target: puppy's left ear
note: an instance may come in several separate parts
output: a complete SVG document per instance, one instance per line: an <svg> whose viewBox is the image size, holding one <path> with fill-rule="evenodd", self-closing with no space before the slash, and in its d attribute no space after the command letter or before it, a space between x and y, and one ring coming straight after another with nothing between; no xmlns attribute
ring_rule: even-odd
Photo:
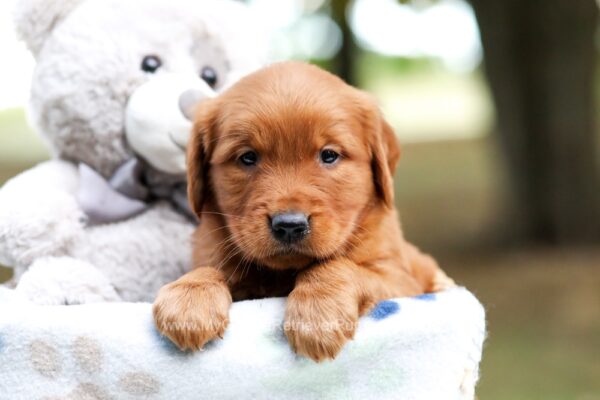
<svg viewBox="0 0 600 400"><path fill-rule="evenodd" d="M363 128L368 136L368 141L371 153L371 161L373 177L374 182L377 193L387 207L393 208L394 204L394 193L393 176L400 157L401 150L395 134L392 128L385 120L375 101L370 96L363 92L359 92L359 100L362 111L359 115L361 115Z"/></svg>
<svg viewBox="0 0 600 400"><path fill-rule="evenodd" d="M378 193L387 207L394 208L394 191L393 176L401 154L400 147L393 129L383 118L380 111L376 111L376 117L377 121L374 127L374 133L371 144L372 158L372 167L375 186Z"/></svg>
<svg viewBox="0 0 600 400"><path fill-rule="evenodd" d="M392 177L395 173L395 171L401 155L401 148L396 135L393 128L389 124L382 116L381 112L378 112L379 116L381 125L381 132L382 142L387 161L388 168Z"/></svg>

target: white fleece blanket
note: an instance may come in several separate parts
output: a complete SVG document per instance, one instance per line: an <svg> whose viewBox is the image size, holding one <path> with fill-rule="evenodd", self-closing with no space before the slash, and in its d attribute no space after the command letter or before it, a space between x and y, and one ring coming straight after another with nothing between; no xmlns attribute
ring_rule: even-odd
<svg viewBox="0 0 600 400"><path fill-rule="evenodd" d="M110 303L75 306L36 306L22 300L11 290L0 287L0 400L20 400L197 399L248 399L257 400L280 399L362 399L443 400L473 399L485 333L485 309L467 289L457 288L439 294L391 300L380 303L370 314L362 318L355 336L335 360L318 364L293 354L281 329L285 299L278 298L234 303L230 313L230 325L223 339L210 343L204 351L193 354L180 352L166 339L159 336L153 326L150 303Z"/></svg>

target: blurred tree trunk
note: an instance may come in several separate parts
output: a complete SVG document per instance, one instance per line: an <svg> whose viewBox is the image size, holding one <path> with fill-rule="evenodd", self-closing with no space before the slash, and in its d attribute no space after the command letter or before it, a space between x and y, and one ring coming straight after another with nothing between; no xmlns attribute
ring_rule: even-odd
<svg viewBox="0 0 600 400"><path fill-rule="evenodd" d="M332 17L339 27L342 34L342 45L334 61L335 73L347 83L352 85L356 83L354 73L354 65L356 45L354 42L354 38L346 18L349 1L347 0L331 0Z"/></svg>
<svg viewBox="0 0 600 400"><path fill-rule="evenodd" d="M516 199L514 219L520 226L515 227L522 239L558 243L582 243L596 240L600 234L600 196L594 116L596 111L594 101L595 51L595 34L598 22L598 9L595 0L471 0L479 23L484 48L486 69L496 103L500 138L508 160Z"/></svg>

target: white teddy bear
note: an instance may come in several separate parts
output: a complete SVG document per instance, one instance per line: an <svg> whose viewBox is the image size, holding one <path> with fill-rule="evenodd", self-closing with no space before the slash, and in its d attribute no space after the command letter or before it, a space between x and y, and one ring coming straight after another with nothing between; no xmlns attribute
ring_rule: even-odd
<svg viewBox="0 0 600 400"><path fill-rule="evenodd" d="M16 27L37 60L33 79L30 112L33 122L50 147L55 157L12 179L0 191L0 263L14 268L16 290L40 304L72 304L99 301L149 301L162 285L175 279L190 269L190 237L196 222L188 212L185 194L185 150L192 106L203 97L212 96L263 64L262 39L244 5L227 0L20 0L16 12Z"/></svg>

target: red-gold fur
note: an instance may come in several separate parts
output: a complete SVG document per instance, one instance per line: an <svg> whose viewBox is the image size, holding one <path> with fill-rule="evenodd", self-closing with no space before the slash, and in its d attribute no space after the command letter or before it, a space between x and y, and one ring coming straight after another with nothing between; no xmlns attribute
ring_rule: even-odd
<svg viewBox="0 0 600 400"><path fill-rule="evenodd" d="M194 237L194 270L161 289L153 308L157 328L182 349L200 349L207 342L223 334L228 322L228 309L232 300L288 295L284 328L292 349L317 361L336 357L346 341L352 339L358 318L383 299L435 291L453 284L432 259L404 240L393 201L393 173L401 153L394 134L369 96L347 85L329 73L307 64L288 62L274 65L248 76L217 98L200 106L188 152L189 201L202 222ZM268 221L272 214L296 209L310 216L310 233L301 243L286 247L272 238ZM333 165L326 165L318 160L323 147L331 148L343 157ZM238 157L250 149L259 155L257 166L248 167L240 164Z"/></svg>

